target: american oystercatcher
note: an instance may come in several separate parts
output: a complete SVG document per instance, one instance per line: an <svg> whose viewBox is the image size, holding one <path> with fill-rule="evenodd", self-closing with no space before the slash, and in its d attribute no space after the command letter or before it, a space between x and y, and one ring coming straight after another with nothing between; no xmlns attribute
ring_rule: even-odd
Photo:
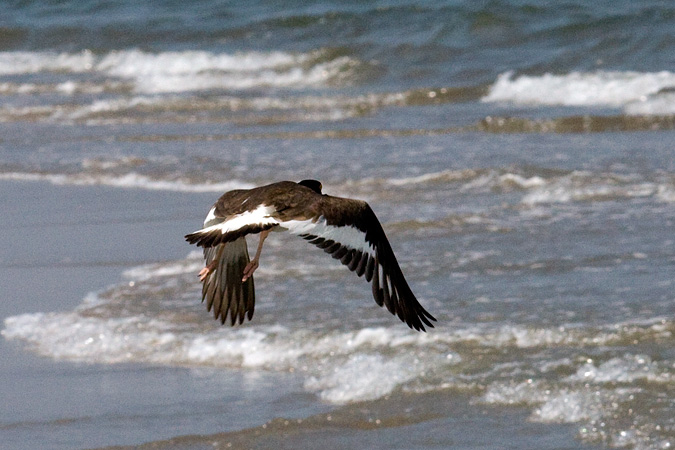
<svg viewBox="0 0 675 450"><path fill-rule="evenodd" d="M187 242L203 247L206 266L198 273L202 284L202 301L206 300L208 312L213 309L214 317L224 323L229 313L231 325L243 323L245 317L253 318L255 295L252 275L258 266L263 243L271 231L288 231L303 238L338 259L352 271L372 283L372 292L377 305L384 306L410 327L425 332L425 325L431 327L436 319L420 305L406 281L379 220L366 202L322 194L320 181L304 180L298 183L283 181L247 190L233 190L222 195L210 210L204 222L203 228L185 236ZM245 235L261 233L256 253L252 261L249 257Z"/></svg>

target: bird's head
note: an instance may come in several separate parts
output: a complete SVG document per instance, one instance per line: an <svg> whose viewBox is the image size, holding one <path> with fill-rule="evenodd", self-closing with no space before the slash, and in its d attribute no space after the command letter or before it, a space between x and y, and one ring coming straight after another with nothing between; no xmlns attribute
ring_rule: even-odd
<svg viewBox="0 0 675 450"><path fill-rule="evenodd" d="M322 194L322 183L317 180L310 179L306 179L299 182L300 185L307 187L320 194Z"/></svg>

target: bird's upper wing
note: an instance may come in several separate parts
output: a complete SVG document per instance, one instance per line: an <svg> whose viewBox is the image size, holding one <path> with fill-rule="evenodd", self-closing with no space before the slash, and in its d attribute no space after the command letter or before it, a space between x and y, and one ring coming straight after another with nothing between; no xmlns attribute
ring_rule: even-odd
<svg viewBox="0 0 675 450"><path fill-rule="evenodd" d="M267 205L257 199L255 194L260 191L253 190L237 190L228 192L221 196L209 212L204 222L203 228L185 236L186 240L191 244L195 244L206 248L215 246L222 243L230 242L251 233L257 233L271 228L279 224L278 220L271 215L278 209L273 205Z"/></svg>
<svg viewBox="0 0 675 450"><path fill-rule="evenodd" d="M324 195L314 207L315 216L308 220L285 221L281 224L339 260L360 277L365 275L366 280L372 283L372 293L378 305L384 306L409 326L417 330L425 331L425 326L433 327L432 321L436 320L417 300L410 288L399 266L390 244L378 219L368 204L362 201Z"/></svg>
<svg viewBox="0 0 675 450"><path fill-rule="evenodd" d="M207 311L213 310L214 318L219 319L224 324L229 313L231 325L243 322L245 317L251 319L254 312L255 294L253 277L248 278L245 282L241 282L244 269L250 260L245 238L241 237L233 241L213 247L203 248L207 266L217 259L217 266L207 277L204 281L202 289L202 301L206 300Z"/></svg>

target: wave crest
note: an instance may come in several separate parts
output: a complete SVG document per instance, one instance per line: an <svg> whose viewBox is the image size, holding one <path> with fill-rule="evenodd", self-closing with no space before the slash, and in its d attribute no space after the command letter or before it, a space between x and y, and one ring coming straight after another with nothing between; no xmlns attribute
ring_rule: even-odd
<svg viewBox="0 0 675 450"><path fill-rule="evenodd" d="M675 72L665 71L652 73L634 72L608 72L600 71L591 73L573 72L563 75L546 74L539 76L522 75L515 78L513 72L509 71L500 75L481 101L486 102L508 102L531 105L594 106L625 107L630 111L637 112L641 110L634 104L652 101L654 97L675 87ZM669 103L670 107L658 109L672 113L675 109L675 105ZM670 95L662 99L672 99Z"/></svg>
<svg viewBox="0 0 675 450"><path fill-rule="evenodd" d="M136 92L148 94L185 92L218 89L248 89L267 86L278 87L306 87L339 82L349 77L360 63L351 57L340 55L331 55L323 50L296 54L277 51L270 52L220 53L193 50L152 53L136 49L110 51L100 56L89 50L73 53L37 52L0 52L0 75L16 75L46 72L76 75L81 74L101 75L131 81ZM4 90L12 90L8 84ZM67 91L66 86L60 88Z"/></svg>

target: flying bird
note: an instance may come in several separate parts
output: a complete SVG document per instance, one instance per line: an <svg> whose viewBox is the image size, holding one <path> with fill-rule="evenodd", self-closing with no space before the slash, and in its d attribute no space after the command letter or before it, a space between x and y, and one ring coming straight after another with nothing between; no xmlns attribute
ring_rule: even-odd
<svg viewBox="0 0 675 450"><path fill-rule="evenodd" d="M271 231L288 231L303 238L338 259L352 271L372 284L372 293L377 304L385 307L413 329L426 332L425 326L433 327L432 321L437 321L417 300L404 277L380 222L368 204L364 201L321 194L322 186L318 180L304 180L299 182L283 181L247 190L233 190L222 195L207 214L203 228L185 236L188 242L204 248L205 266L199 273L202 289L202 302L206 300L207 309L224 324L229 313L231 325L243 323L245 317L251 320L254 310L255 296L253 274L258 267L264 241ZM245 235L260 233L259 243L254 258L250 260Z"/></svg>

